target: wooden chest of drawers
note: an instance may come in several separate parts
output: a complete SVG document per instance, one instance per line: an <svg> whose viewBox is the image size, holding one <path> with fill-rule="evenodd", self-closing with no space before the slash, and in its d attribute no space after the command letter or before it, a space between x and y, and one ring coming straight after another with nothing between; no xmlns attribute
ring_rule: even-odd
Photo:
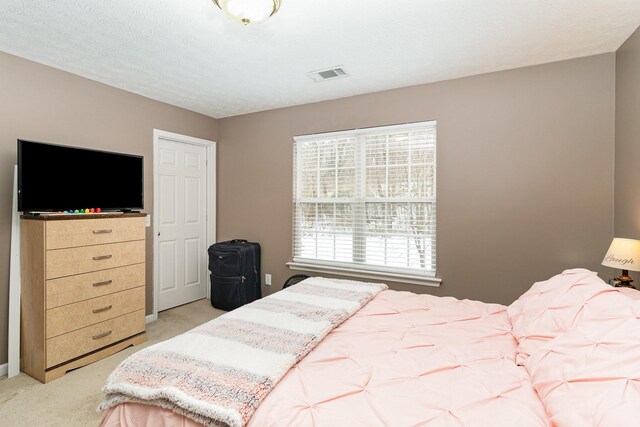
<svg viewBox="0 0 640 427"><path fill-rule="evenodd" d="M21 370L44 383L57 378L68 371L98 360L125 348L145 341L145 214L101 215L83 215L38 217L24 216L21 225L22 231Z"/></svg>

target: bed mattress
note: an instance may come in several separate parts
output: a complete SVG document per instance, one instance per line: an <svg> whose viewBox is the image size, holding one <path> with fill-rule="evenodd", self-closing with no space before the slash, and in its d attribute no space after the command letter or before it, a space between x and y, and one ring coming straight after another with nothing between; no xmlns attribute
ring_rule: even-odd
<svg viewBox="0 0 640 427"><path fill-rule="evenodd" d="M505 306L474 301L386 290L382 292L348 320L334 330L310 353L289 371L260 405L249 421L249 426L466 426L548 426L549 422L542 403L533 389L526 369L515 364L517 343L510 331L511 327ZM201 424L163 408L126 402L112 408L106 414L101 425L107 427L127 425L163 425L193 427Z"/></svg>

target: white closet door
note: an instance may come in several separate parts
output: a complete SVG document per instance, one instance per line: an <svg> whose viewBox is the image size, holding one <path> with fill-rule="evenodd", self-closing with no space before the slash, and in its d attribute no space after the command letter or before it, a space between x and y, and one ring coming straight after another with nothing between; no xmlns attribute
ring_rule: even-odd
<svg viewBox="0 0 640 427"><path fill-rule="evenodd" d="M206 147L160 139L158 147L158 201L158 259L158 310L160 311L207 297L207 223L206 219L207 209L207 176Z"/></svg>

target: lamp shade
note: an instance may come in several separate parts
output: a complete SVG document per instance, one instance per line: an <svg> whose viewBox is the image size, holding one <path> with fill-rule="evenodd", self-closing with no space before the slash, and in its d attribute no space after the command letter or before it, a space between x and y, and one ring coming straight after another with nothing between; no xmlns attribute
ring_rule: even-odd
<svg viewBox="0 0 640 427"><path fill-rule="evenodd" d="M238 22L247 25L264 21L278 11L280 6L281 0L213 0L215 4L219 6L229 17Z"/></svg>
<svg viewBox="0 0 640 427"><path fill-rule="evenodd" d="M616 268L624 270L640 271L640 241L638 240L619 238L614 238L602 262L604 266Z"/></svg>

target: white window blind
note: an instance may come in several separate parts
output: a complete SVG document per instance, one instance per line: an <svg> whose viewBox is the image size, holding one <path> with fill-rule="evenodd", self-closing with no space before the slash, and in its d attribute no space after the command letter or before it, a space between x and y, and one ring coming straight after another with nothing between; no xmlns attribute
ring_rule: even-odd
<svg viewBox="0 0 640 427"><path fill-rule="evenodd" d="M294 187L293 262L386 273L435 276L436 265L436 121L294 137Z"/></svg>

